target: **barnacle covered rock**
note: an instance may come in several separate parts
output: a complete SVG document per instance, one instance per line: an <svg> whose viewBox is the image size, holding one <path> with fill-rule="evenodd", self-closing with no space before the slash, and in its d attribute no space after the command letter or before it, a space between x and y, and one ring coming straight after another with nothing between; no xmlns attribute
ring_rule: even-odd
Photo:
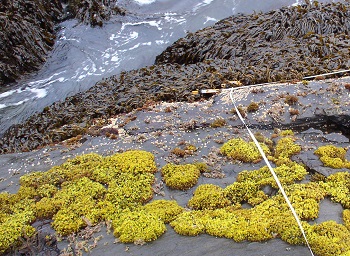
<svg viewBox="0 0 350 256"><path fill-rule="evenodd" d="M236 139L232 139L227 142L220 148L220 152L225 155L230 157L235 160L238 160L244 162L257 162L261 160L262 158L254 142L247 142L240 138ZM269 149L265 144L261 143L260 144L260 145L266 155L270 155L270 151Z"/></svg>
<svg viewBox="0 0 350 256"><path fill-rule="evenodd" d="M344 148L333 146L335 145L328 145L326 146L322 146L317 149L314 153L319 156L324 165L333 168L349 168L350 170L350 161L349 161L345 158L346 154L346 150Z"/></svg>
<svg viewBox="0 0 350 256"><path fill-rule="evenodd" d="M198 186L194 193L194 196L189 200L188 205L190 207L196 210L211 209L223 208L231 204L230 200L227 198L225 196L224 190L220 187L216 185L212 184L203 184Z"/></svg>
<svg viewBox="0 0 350 256"><path fill-rule="evenodd" d="M178 215L184 211L184 209L180 206L178 204L175 200L155 200L145 205L144 208L153 215L158 217L160 219L165 223L168 223L175 219L177 215Z"/></svg>
<svg viewBox="0 0 350 256"><path fill-rule="evenodd" d="M143 208L135 209L135 211L125 210L117 218L112 221L112 225L114 230L114 234L121 242L126 243L130 243L140 241L140 240L146 242L156 240L160 236L166 231L166 227L163 221L160 220L157 216L150 213Z"/></svg>
<svg viewBox="0 0 350 256"><path fill-rule="evenodd" d="M164 178L166 185L173 189L186 190L194 186L198 181L198 179L200 175L200 171L195 164L191 164L177 165L170 163L164 166L161 170L161 172Z"/></svg>

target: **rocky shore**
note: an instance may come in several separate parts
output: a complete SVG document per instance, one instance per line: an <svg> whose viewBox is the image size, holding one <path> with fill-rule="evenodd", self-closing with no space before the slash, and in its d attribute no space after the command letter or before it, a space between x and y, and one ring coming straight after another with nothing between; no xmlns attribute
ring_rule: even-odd
<svg viewBox="0 0 350 256"><path fill-rule="evenodd" d="M122 73L99 82L89 90L68 98L63 102L59 102L45 108L43 112L35 115L22 124L11 127L0 140L1 153L27 151L79 135L89 133L96 117L103 124L110 117L120 113L125 113L140 107L151 101L191 101L200 99L200 96L191 95L193 90L211 88L232 87L231 81L237 81L244 85L265 82L300 80L305 76L318 74L338 69L349 69L349 43L350 15L348 5L340 3L331 4L293 7L269 12L244 16L240 15L225 19L212 26L187 36L173 44L157 58L157 65Z"/></svg>
<svg viewBox="0 0 350 256"><path fill-rule="evenodd" d="M127 114L120 114L111 119L97 130L100 136L85 135L54 145L30 152L6 154L0 156L0 188L2 192L19 193L20 184L24 186L22 175L38 172L46 172L51 168L63 164L69 159L91 153L96 153L102 156L109 156L132 150L144 150L154 155L157 170L152 188L154 200L175 200L182 207L188 208L189 201L198 187L204 184L214 184L224 189L237 180L237 175L244 170L256 170L264 166L263 162L246 163L242 161L234 161L221 153L220 149L227 141L239 138L249 142L249 135L233 110L233 105L230 98L228 89L208 99L191 103L183 102L154 102L134 110ZM307 83L283 84L272 84L261 87L242 88L235 91L233 97L247 123L258 138L272 138L274 145L279 139L277 135L284 129L294 128L294 143L300 146L300 152L293 155L291 159L306 168L307 172L301 183L320 181L338 172L348 172L346 168L335 169L326 166L314 152L319 146L333 145L337 147L349 148L349 137L337 130L341 125L334 126L326 120L324 115L314 117L313 112L318 108L321 113L339 112L349 108L349 90L344 87L350 82L350 78L341 78ZM237 243L232 240L203 234L187 237L180 236L168 224L166 233L153 242L138 244L118 242L109 230L108 223L101 223L96 226L88 226L76 234L57 242L50 221L38 221L33 224L38 229L38 236L27 241L33 241L17 249L17 253L22 252L51 253L51 255L71 255L86 252L92 255L180 255L213 255L223 255L231 253L255 255L308 255L308 249L303 246L289 244L279 238L264 240L260 242L253 240ZM205 163L209 169L200 175L195 186L185 190L173 189L166 184L159 170L169 163L181 165L198 162ZM331 201L329 196L320 200L317 218L309 220L309 224L326 222L332 220L343 224L342 215L344 208L338 203ZM272 198L277 190L266 187L263 191ZM333 102L336 96L342 105ZM258 107L252 107L252 102L258 103ZM291 100L288 96L295 96L295 100ZM308 104L317 100L318 104ZM350 159L348 151L345 159ZM41 182L38 176L37 184ZM318 121L318 128L314 125ZM48 242L45 238L51 237Z"/></svg>
<svg viewBox="0 0 350 256"><path fill-rule="evenodd" d="M307 255L308 251L303 242L273 181L264 172L264 164L249 145L250 138L233 108L229 88L234 87L232 98L257 138L264 144L270 160L281 173L283 181L303 221L316 255L339 255L350 251L349 171L350 91L350 78L346 76L340 78L321 76L311 81L302 78L338 69L349 69L349 53L350 9L348 4L335 3L322 5L316 3L312 6L299 6L258 14L233 16L179 40L158 56L155 65L127 72L104 79L88 90L49 106L23 123L11 127L0 140L0 188L1 212L0 252L12 254L59 255L75 255L87 253L94 255L225 255L234 253L238 255ZM194 171L196 179L181 183L187 176L181 174L174 184L168 181L172 166L189 164ZM179 212L170 207L163 217L151 204L155 199L174 201ZM152 221L140 238L121 230L129 221L138 227ZM208 193L219 197L200 200L200 187L207 184L216 189ZM202 94L201 89L218 89L216 94ZM242 144L234 150L228 150L237 140ZM242 155L231 153L242 150ZM138 162L133 154L143 159ZM237 232L230 232L228 225ZM256 86L248 85L267 82Z"/></svg>

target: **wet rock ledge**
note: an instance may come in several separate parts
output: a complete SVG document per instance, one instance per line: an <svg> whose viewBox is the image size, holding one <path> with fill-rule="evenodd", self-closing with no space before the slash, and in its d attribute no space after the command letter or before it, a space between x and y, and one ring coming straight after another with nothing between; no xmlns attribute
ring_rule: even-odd
<svg viewBox="0 0 350 256"><path fill-rule="evenodd" d="M44 111L31 117L23 124L12 126L0 140L0 153L6 153L32 150L45 145L62 141L80 134L91 133L95 126L103 126L110 117L146 106L156 101L198 101L202 96L191 94L193 90L208 88L220 88L234 85L233 81L240 81L243 85L264 82L301 80L305 76L350 67L349 49L350 17L350 4L334 3L324 5L301 6L245 16L239 15L227 18L210 27L189 35L175 43L157 58L157 65L122 73L101 81L89 90L68 98L63 102L58 102L44 109ZM342 106L342 102L338 100L336 86L345 95L347 91L347 84L340 84L326 89L326 93L334 93L334 105ZM343 118L348 121L348 107L344 105ZM319 104L315 101L308 104ZM312 112L310 116L314 116L316 112ZM329 114L325 113L323 119Z"/></svg>

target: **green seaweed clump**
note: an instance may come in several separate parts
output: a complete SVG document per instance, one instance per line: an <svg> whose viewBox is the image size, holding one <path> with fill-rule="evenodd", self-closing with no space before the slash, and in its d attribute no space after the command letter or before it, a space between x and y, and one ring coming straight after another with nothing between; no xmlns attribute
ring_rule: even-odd
<svg viewBox="0 0 350 256"><path fill-rule="evenodd" d="M181 235L190 236L196 236L205 232L206 224L208 217L205 211L185 211L177 216L176 219L169 223L174 228L175 232Z"/></svg>
<svg viewBox="0 0 350 256"><path fill-rule="evenodd" d="M175 200L155 200L145 205L144 208L149 212L156 216L165 223L169 223L175 219L177 215L181 214L184 210Z"/></svg>
<svg viewBox="0 0 350 256"><path fill-rule="evenodd" d="M345 209L343 212L343 217L342 215L344 224L350 231L350 209Z"/></svg>
<svg viewBox="0 0 350 256"><path fill-rule="evenodd" d="M191 164L177 165L170 163L164 166L161 170L166 185L173 189L186 190L192 187L197 183L200 176L200 171L195 164Z"/></svg>
<svg viewBox="0 0 350 256"><path fill-rule="evenodd" d="M228 156L235 160L238 160L244 162L258 162L262 160L262 158L254 142L247 142L240 138L236 139L232 139L227 142L220 148L220 152L224 155ZM267 145L260 143L260 145L266 155L270 155L271 154L269 149Z"/></svg>
<svg viewBox="0 0 350 256"><path fill-rule="evenodd" d="M279 159L280 158L289 158L294 155L299 153L301 151L301 147L295 143L293 138L289 137L283 137L278 141L276 146L275 149L275 155L274 153L275 158Z"/></svg>
<svg viewBox="0 0 350 256"><path fill-rule="evenodd" d="M30 224L39 219L52 219L52 226L58 234L64 236L78 232L81 228L94 225L101 221L116 220L123 211L131 211L140 207L152 199L153 195L152 185L154 181L154 174L157 170L153 154L145 151L134 150L111 156L103 157L97 154L86 154L67 161L60 166L56 166L45 172L35 172L25 175L20 178L21 185L17 194L12 195L4 193L0 193L0 231L3 237L0 241L0 251L5 251L11 246L19 245L22 237L29 237L37 231Z"/></svg>
<svg viewBox="0 0 350 256"><path fill-rule="evenodd" d="M30 237L35 234L36 230L30 224L34 222L35 218L35 208L33 207L34 201L31 199L22 198L16 194L12 195L5 192L0 194L0 254L4 253L12 246L20 245L22 237Z"/></svg>
<svg viewBox="0 0 350 256"><path fill-rule="evenodd" d="M247 112L256 112L259 108L259 104L255 102L251 102L247 107Z"/></svg>
<svg viewBox="0 0 350 256"><path fill-rule="evenodd" d="M210 209L214 209L221 208L228 206L232 203L230 201L225 195L224 190L220 187L216 185L212 184L203 184L198 186L194 193L194 196L189 200L188 205L190 207L196 210Z"/></svg>
<svg viewBox="0 0 350 256"><path fill-rule="evenodd" d="M317 149L314 153L319 156L321 161L322 161L325 166L337 169L342 168L349 168L350 170L350 161L346 160L345 155L346 157L346 151L344 148L333 146L335 145L329 145L325 146L322 146Z"/></svg>
<svg viewBox="0 0 350 256"><path fill-rule="evenodd" d="M293 184L286 187L285 191L293 206L298 214L299 218L309 220L318 218L319 208L319 202L327 196L327 192L322 185L314 182L311 182L303 184Z"/></svg>
<svg viewBox="0 0 350 256"><path fill-rule="evenodd" d="M128 210L124 210L117 218L112 221L112 225L114 230L114 236L118 237L119 241L123 243L140 243L147 242L155 240L159 237L166 231L166 227L163 221L160 220L157 216L153 215L141 207L132 211Z"/></svg>
<svg viewBox="0 0 350 256"><path fill-rule="evenodd" d="M268 167L265 166L257 170L249 171L246 170L239 173L237 177L237 182L251 182L256 184L260 187L264 186L269 185L277 189L277 185ZM294 162L292 165L286 165L284 164L273 169L274 170L279 179L282 184L287 185L294 183L295 181L299 181L303 179L307 173L306 169L302 166Z"/></svg>
<svg viewBox="0 0 350 256"><path fill-rule="evenodd" d="M68 235L72 233L75 233L89 224L91 225L97 224L100 219L95 213L96 205L97 204L96 200L103 198L106 190L102 184L92 181L85 177L77 181L64 183L63 182L62 188L52 199L52 205L57 207L53 209L59 209L53 217L53 221L52 225L58 234L63 235ZM81 217L83 216L88 220L86 221Z"/></svg>
<svg viewBox="0 0 350 256"><path fill-rule="evenodd" d="M345 208L350 209L350 173L346 172L337 172L327 177L326 181L327 182L323 184L328 193L331 197L332 200L341 204Z"/></svg>
<svg viewBox="0 0 350 256"><path fill-rule="evenodd" d="M348 255L350 251L350 231L343 225L339 224L332 220L326 221L319 224L311 225L303 221L303 227L305 231L308 241L315 255L329 256ZM298 226L295 224L286 229L281 239L291 244L305 244L305 241Z"/></svg>

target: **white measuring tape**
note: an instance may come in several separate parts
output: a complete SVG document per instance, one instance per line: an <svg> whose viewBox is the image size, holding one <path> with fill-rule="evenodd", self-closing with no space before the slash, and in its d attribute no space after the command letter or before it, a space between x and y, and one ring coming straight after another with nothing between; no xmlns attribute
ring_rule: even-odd
<svg viewBox="0 0 350 256"><path fill-rule="evenodd" d="M304 238L306 242L306 244L309 249L312 256L314 256L314 255L308 241L300 220L296 212L284 190L276 174L266 156L258 141L257 140L245 122L236 105L233 96L233 91L241 88L243 87L239 87L235 88L231 88L230 93L230 97L235 109L237 114L245 127L247 130L250 136L257 147L260 153L269 169L277 184L294 217L295 218Z"/></svg>

